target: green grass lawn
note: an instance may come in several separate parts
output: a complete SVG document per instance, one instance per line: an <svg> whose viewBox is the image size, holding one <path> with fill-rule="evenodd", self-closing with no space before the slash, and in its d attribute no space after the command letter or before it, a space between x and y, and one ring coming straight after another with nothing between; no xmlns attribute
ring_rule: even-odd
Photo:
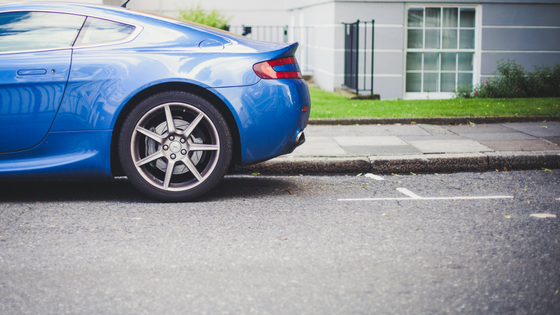
<svg viewBox="0 0 560 315"><path fill-rule="evenodd" d="M465 117L488 116L553 116L560 115L560 98L487 99L458 99L436 100L352 100L344 95L322 91L317 87L309 87L311 96L311 118L394 118L417 117Z"/></svg>

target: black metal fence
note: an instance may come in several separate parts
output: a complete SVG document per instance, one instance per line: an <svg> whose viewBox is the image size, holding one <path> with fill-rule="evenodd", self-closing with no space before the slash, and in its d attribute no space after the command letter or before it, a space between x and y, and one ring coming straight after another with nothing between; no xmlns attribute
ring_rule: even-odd
<svg viewBox="0 0 560 315"><path fill-rule="evenodd" d="M313 39L313 27L301 26L258 26L234 25L228 27L230 32L248 37L253 39L265 41L280 42L286 43L293 42L299 42L299 47L295 54L301 69L304 74L311 73L311 68L309 58L310 39Z"/></svg>
<svg viewBox="0 0 560 315"><path fill-rule="evenodd" d="M344 80L344 86L352 90L357 94L362 91L369 91L372 96L374 93L374 48L375 22L373 19L370 24L358 20L353 23L343 23L345 27ZM368 44L368 28L371 35L371 39ZM363 31L363 36L360 36L360 27ZM370 68L369 78L367 71ZM368 63L368 58L371 61Z"/></svg>

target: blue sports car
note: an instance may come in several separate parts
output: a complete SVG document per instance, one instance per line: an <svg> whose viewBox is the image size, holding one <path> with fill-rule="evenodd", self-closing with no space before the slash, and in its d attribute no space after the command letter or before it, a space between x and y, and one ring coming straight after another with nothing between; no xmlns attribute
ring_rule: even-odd
<svg viewBox="0 0 560 315"><path fill-rule="evenodd" d="M289 153L304 141L303 131L309 118L310 102L309 92L294 55L298 45L256 41L220 30L167 17L115 7L42 2L0 5L0 179L108 179L125 175L137 189L154 198L165 201L184 201L193 199L215 188L232 165L247 165Z"/></svg>

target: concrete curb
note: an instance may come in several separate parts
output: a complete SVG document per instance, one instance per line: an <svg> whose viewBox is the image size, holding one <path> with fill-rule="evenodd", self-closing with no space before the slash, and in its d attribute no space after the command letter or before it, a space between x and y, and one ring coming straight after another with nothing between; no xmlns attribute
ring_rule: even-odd
<svg viewBox="0 0 560 315"><path fill-rule="evenodd" d="M254 173L269 174L288 174L311 173L353 173L368 172L371 167L370 161L368 157L361 157L349 156L347 157L280 157L264 162L252 165L240 167L235 167L229 172L235 174L250 174Z"/></svg>
<svg viewBox="0 0 560 315"><path fill-rule="evenodd" d="M370 118L336 119L310 119L308 124L313 125L360 125L393 124L421 124L444 125L454 125L474 123L479 124L504 123L527 122L560 121L560 116L537 116L527 117L505 116L503 117L430 117L408 118Z"/></svg>
<svg viewBox="0 0 560 315"><path fill-rule="evenodd" d="M332 174L365 173L369 172L378 174L438 172L454 172L498 170L520 170L535 169L539 170L543 168L552 169L560 168L560 151L537 151L533 152L501 152L479 153L443 154L415 155L358 157L354 156L336 157L282 157L249 166L235 167L230 170L230 174L323 174L328 173Z"/></svg>

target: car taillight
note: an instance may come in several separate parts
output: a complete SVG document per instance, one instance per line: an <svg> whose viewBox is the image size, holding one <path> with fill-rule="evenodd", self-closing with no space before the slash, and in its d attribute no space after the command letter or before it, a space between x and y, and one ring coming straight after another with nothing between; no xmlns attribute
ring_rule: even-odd
<svg viewBox="0 0 560 315"><path fill-rule="evenodd" d="M261 62L254 65L253 69L257 76L264 79L301 79L302 75L297 64L295 57L285 57L277 59ZM284 65L294 65L294 71L278 71L273 68L275 67Z"/></svg>

